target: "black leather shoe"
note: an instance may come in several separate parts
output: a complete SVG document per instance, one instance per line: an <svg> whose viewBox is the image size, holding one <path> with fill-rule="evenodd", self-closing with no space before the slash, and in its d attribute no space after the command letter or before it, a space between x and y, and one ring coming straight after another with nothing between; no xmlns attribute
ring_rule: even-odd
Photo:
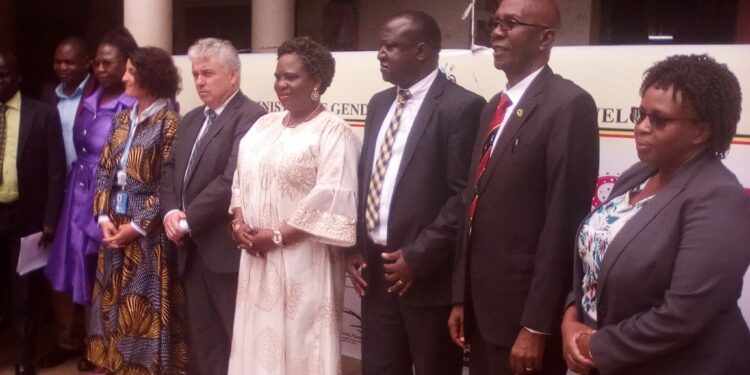
<svg viewBox="0 0 750 375"><path fill-rule="evenodd" d="M81 352L79 349L66 349L59 346L55 346L50 352L45 355L41 357L38 364L40 368L49 368L58 366L69 360L80 356Z"/></svg>
<svg viewBox="0 0 750 375"><path fill-rule="evenodd" d="M33 365L25 364L16 364L15 367L15 375L36 375L35 369L34 369Z"/></svg>
<svg viewBox="0 0 750 375"><path fill-rule="evenodd" d="M95 365L89 361L85 358L81 357L83 358L80 358L77 364L77 367L78 371L83 372L90 372L95 369Z"/></svg>

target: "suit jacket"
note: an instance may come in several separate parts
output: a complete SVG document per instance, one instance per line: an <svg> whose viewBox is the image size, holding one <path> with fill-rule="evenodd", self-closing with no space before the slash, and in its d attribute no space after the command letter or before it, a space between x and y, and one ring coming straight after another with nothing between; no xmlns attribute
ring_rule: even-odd
<svg viewBox="0 0 750 375"><path fill-rule="evenodd" d="M240 254L229 233L228 225L231 218L227 211L230 204L232 180L236 166L239 141L257 119L267 112L261 106L249 99L240 91L229 101L224 109L205 133L199 147L195 151L193 167L189 180L182 185L189 159L199 131L205 121L204 106L200 106L187 113L184 117L170 156L165 165L161 180L161 209L162 217L172 209L184 210L191 231L190 235L196 246L198 254L211 272L229 273L238 271ZM184 270L191 249L185 248L177 252L180 272Z"/></svg>
<svg viewBox="0 0 750 375"><path fill-rule="evenodd" d="M439 73L426 95L416 117L408 138L399 168L392 201L382 203L390 205L386 249L391 250L402 249L405 259L417 278L409 292L400 299L406 303L429 305L450 305L450 276L455 248L456 228L459 217L460 193L466 186L468 165L471 145L476 133L480 111L485 102L483 98L449 81L443 73ZM367 252L368 235L365 222L366 199L370 181L377 137L385 117L396 97L396 86L373 95L369 103L362 152L359 165L360 184L359 191L357 242L356 249L364 254L369 263L381 262L379 253ZM370 277L382 277L371 272Z"/></svg>
<svg viewBox="0 0 750 375"><path fill-rule="evenodd" d="M750 334L737 303L741 293L743 276L750 262L750 200L733 174L715 156L706 156L683 169L672 181L627 222L607 247L598 275L597 333L592 337L590 349L601 374L623 374L633 375L750 374ZM655 173L655 168L639 162L622 174L609 196L611 200L638 185ZM576 255L573 294L580 311L582 270L580 258Z"/></svg>
<svg viewBox="0 0 750 375"><path fill-rule="evenodd" d="M23 95L21 101L19 136L17 156L18 188L19 194L17 210L17 229L19 236L25 236L42 230L43 226L56 227L63 199L66 168L65 156L59 117L56 108Z"/></svg>
<svg viewBox="0 0 750 375"><path fill-rule="evenodd" d="M467 210L460 228L461 236L454 278L454 303L465 302L467 319L475 319L486 341L510 348L522 327L551 334L558 333L564 303L570 284L574 235L578 224L589 210L598 172L598 133L595 102L588 93L573 83L553 73L549 67L545 67L529 86L505 125L478 187L479 197L470 237ZM475 143L470 170L475 173L490 122L500 98L499 93L488 104L482 113L480 130ZM474 185L465 191L465 207L474 197Z"/></svg>

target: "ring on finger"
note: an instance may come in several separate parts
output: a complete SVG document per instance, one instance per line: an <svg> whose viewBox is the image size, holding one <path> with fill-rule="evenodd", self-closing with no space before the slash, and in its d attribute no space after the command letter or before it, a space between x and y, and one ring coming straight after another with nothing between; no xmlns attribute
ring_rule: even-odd
<svg viewBox="0 0 750 375"><path fill-rule="evenodd" d="M254 243L253 241L249 241L248 246L250 248L254 248Z"/></svg>
<svg viewBox="0 0 750 375"><path fill-rule="evenodd" d="M525 371L528 373L530 373L534 371L535 370L531 367L525 367Z"/></svg>
<svg viewBox="0 0 750 375"><path fill-rule="evenodd" d="M396 283L400 286L404 286L406 284L403 282L404 281L399 279Z"/></svg>

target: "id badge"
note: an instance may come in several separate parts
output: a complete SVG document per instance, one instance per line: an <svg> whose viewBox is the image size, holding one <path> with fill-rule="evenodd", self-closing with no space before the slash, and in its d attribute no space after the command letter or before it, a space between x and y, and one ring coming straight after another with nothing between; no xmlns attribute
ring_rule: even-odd
<svg viewBox="0 0 750 375"><path fill-rule="evenodd" d="M116 193L115 200L115 214L120 215L125 215L127 212L127 205L128 197L127 193L123 191L120 191Z"/></svg>
<svg viewBox="0 0 750 375"><path fill-rule="evenodd" d="M126 178L127 176L125 171L123 170L118 170L116 174L116 185L120 187L124 187L126 184Z"/></svg>

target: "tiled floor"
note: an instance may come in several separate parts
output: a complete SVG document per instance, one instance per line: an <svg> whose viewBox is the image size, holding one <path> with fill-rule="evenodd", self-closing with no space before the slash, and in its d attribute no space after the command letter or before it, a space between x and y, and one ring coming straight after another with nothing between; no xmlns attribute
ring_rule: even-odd
<svg viewBox="0 0 750 375"><path fill-rule="evenodd" d="M6 330L0 333L0 375L13 375L13 351L12 344L13 336L10 330ZM40 369L36 372L40 375L74 375L85 374L78 371L76 367L77 360L71 360L60 366L52 369ZM361 374L360 361L351 357L342 356L343 375L357 375ZM46 353L54 343L51 339L51 327L47 327L43 332L39 341L39 353Z"/></svg>

